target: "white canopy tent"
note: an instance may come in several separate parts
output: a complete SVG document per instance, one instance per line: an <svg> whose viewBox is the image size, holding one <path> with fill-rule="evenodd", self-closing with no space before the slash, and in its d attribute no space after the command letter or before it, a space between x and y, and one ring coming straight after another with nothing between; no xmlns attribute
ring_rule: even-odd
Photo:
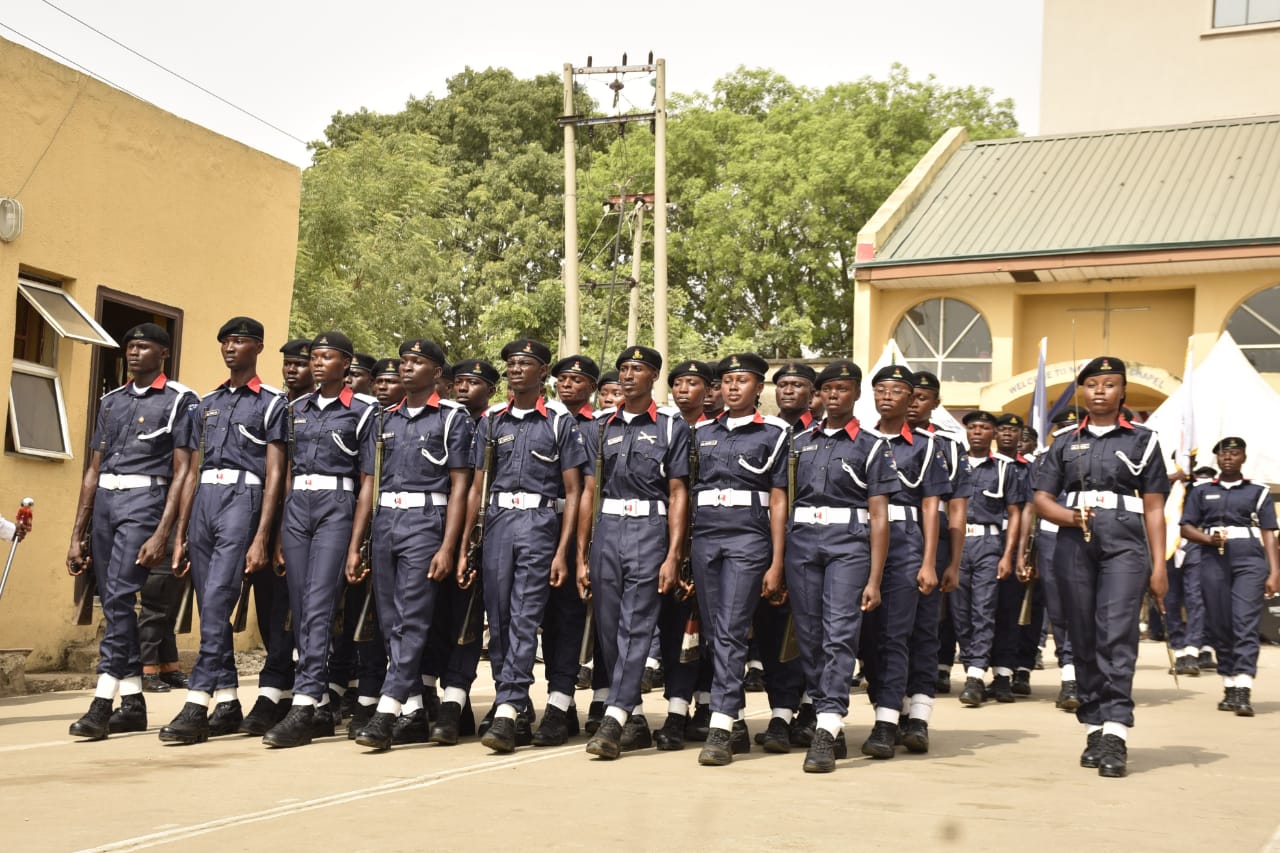
<svg viewBox="0 0 1280 853"><path fill-rule="evenodd" d="M876 410L872 388L872 379L879 370L890 364L898 364L913 369L892 337L886 345L880 357L870 369L865 369L860 398L854 405L854 415L863 426L874 428L880 419ZM932 421L938 428L947 432L958 438L962 444L967 447L964 427L941 405L933 412ZM942 395L945 399L945 383Z"/></svg>
<svg viewBox="0 0 1280 853"><path fill-rule="evenodd" d="M1192 395L1189 409L1193 421L1191 446L1198 449L1198 465L1215 465L1211 449L1222 437L1235 435L1243 438L1248 446L1244 474L1251 480L1280 485L1280 444L1272 433L1280 421L1280 396L1249 362L1228 332L1224 333L1193 373L1190 382L1185 381L1148 419L1145 424L1158 433L1166 464L1171 467L1170 456L1179 446L1187 394Z"/></svg>

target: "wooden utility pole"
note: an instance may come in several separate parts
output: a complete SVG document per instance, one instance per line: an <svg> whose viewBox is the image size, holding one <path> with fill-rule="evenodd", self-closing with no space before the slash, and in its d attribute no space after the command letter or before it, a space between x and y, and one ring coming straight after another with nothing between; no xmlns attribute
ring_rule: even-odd
<svg viewBox="0 0 1280 853"><path fill-rule="evenodd" d="M645 201L638 200L635 207L632 269L628 318L627 339L628 347L635 346L638 342L639 306L640 296L639 287L642 268L643 230Z"/></svg>
<svg viewBox="0 0 1280 853"><path fill-rule="evenodd" d="M565 234L565 252L562 269L565 305L564 339L561 350L578 351L581 343L578 256L575 123L564 122L565 181L564 210ZM564 113L567 117L574 112L573 91L574 67L567 62L563 67L564 83Z"/></svg>
<svg viewBox="0 0 1280 853"><path fill-rule="evenodd" d="M653 264L654 276L654 348L662 354L664 361L668 361L667 252L666 218L667 214L666 145L665 59L659 59L656 63L656 88L654 106L655 159ZM667 398L666 383L655 383L655 395L659 402L665 403Z"/></svg>

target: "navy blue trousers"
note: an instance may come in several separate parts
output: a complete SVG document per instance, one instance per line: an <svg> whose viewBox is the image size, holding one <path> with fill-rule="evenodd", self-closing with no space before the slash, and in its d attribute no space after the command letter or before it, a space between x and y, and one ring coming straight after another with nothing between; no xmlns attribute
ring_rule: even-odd
<svg viewBox="0 0 1280 853"><path fill-rule="evenodd" d="M710 711L736 717L745 705L744 679L748 641L753 617L760 598L762 579L772 560L772 543L767 533L728 526L729 518L716 518L711 523L695 526L691 549L698 603L701 615L701 632L706 638L712 666ZM733 514L737 511L709 507L700 509L699 513Z"/></svg>
<svg viewBox="0 0 1280 853"><path fill-rule="evenodd" d="M476 606L484 610L481 578L477 575L475 585L464 590L459 588L454 575L439 583L434 612L423 657L422 674L436 677L441 688L458 688L468 692L476 678L483 642L482 632L478 632L474 640L460 646L457 641L464 627L467 609L474 593L480 596Z"/></svg>
<svg viewBox="0 0 1280 853"><path fill-rule="evenodd" d="M1015 573L1004 579L997 581L995 614L991 661L992 666L1014 669L1018 664L1020 629L1017 622L1026 587L1018 580Z"/></svg>
<svg viewBox="0 0 1280 853"><path fill-rule="evenodd" d="M1134 723L1132 689L1139 637L1138 616L1150 574L1142 514L1102 510L1094 517L1092 541L1086 543L1079 528L1065 528L1058 532L1055 554L1055 570L1067 615L1081 704L1076 713L1079 721L1092 726L1114 721L1131 727Z"/></svg>
<svg viewBox="0 0 1280 853"><path fill-rule="evenodd" d="M328 662L330 682L345 686L356 680L357 695L370 696L379 695L385 676L388 663L387 651L377 614L377 600L375 595L368 621L372 628L372 639L357 643L354 637L362 607L369 591L365 583L345 586L340 605L344 613L342 634L334 636Z"/></svg>
<svg viewBox="0 0 1280 853"><path fill-rule="evenodd" d="M645 517L627 517L601 514L596 520L589 560L592 596L599 641L595 651L595 666L609 674L609 695L605 704L630 711L641 702L641 682L659 611L658 577L669 543L667 517L655 514Z"/></svg>
<svg viewBox="0 0 1280 853"><path fill-rule="evenodd" d="M267 653L259 678L259 686L291 691L295 674L293 655L295 644L292 630L285 630L290 609L288 583L285 577L277 575L272 568L253 574L254 596L260 636Z"/></svg>
<svg viewBox="0 0 1280 853"><path fill-rule="evenodd" d="M1190 545L1200 551L1199 562L1206 617L1206 633L1210 644L1217 652L1217 673L1226 676L1245 674L1256 677L1259 648L1259 631L1268 567L1260 541L1251 538L1227 540L1225 555L1219 555L1216 546Z"/></svg>
<svg viewBox="0 0 1280 853"><path fill-rule="evenodd" d="M442 542L445 508L428 505L422 508L404 509L380 508L373 519L372 562L375 600L389 662L380 693L401 702L422 693L421 662L435 605L438 583L428 578L428 569Z"/></svg>
<svg viewBox="0 0 1280 853"><path fill-rule="evenodd" d="M135 606L137 597L149 574L149 569L136 563L139 548L154 534L162 516L167 494L167 486L153 486L148 488L117 490L97 489L93 511L92 545L97 585L105 619L104 634L100 644L100 659L96 672L120 679L142 675L140 644Z"/></svg>
<svg viewBox="0 0 1280 853"><path fill-rule="evenodd" d="M294 490L285 502L281 533L295 640L298 656L293 692L319 701L327 695L329 679L327 663L336 608L345 582L344 569L350 541L356 498L354 493L340 490L326 491L308 491Z"/></svg>
<svg viewBox="0 0 1280 853"><path fill-rule="evenodd" d="M1060 668L1074 663L1074 659L1061 586L1055 560L1058 533L1041 529L1037 535L1037 569L1039 577L1039 585L1044 588L1045 606L1054 640L1056 658Z"/></svg>
<svg viewBox="0 0 1280 853"><path fill-rule="evenodd" d="M524 708L528 705L529 687L533 683L538 629L542 621L550 591L550 570L558 542L560 522L552 506L526 510L491 507L487 515L483 556L483 590L490 629L489 652L496 688L495 703Z"/></svg>
<svg viewBox="0 0 1280 853"><path fill-rule="evenodd" d="M978 536L967 536L960 564L959 583L951 598L951 613L954 630L958 641L962 665L986 669L991 663L995 630L997 586L997 567L1005 545L1005 533L988 533Z"/></svg>
<svg viewBox="0 0 1280 853"><path fill-rule="evenodd" d="M938 672L937 665L943 655L942 606L944 594L937 587L931 594L920 596L915 619L909 642L909 658L906 696L922 694L931 697L935 697ZM944 569L950 563L951 555L947 516L940 513L939 522L940 526L935 567L940 584ZM948 629L948 654L954 655L954 631Z"/></svg>
<svg viewBox="0 0 1280 853"><path fill-rule="evenodd" d="M1045 585L1040 579L1036 579L1031 588L1032 599L1031 603L1030 622L1026 625L1017 625L1016 659L1016 668L1029 669L1034 668L1036 657L1044 630L1047 610L1046 606ZM1020 596L1018 607L1014 615L1015 621L1020 614L1022 598ZM1026 587L1022 587L1025 596Z"/></svg>
<svg viewBox="0 0 1280 853"><path fill-rule="evenodd" d="M789 533L785 558L785 571L804 679L803 685L812 698L815 712L846 715L862 620L861 600L870 572L870 547L863 526L855 521L854 525L864 530L860 536L848 529L831 526L793 524Z"/></svg>
<svg viewBox="0 0 1280 853"><path fill-rule="evenodd" d="M923 536L921 528L915 520L890 521L890 543L881 588L881 606L864 617L861 641L861 654L869 698L874 706L900 711L907 687L909 664L909 643L920 598L916 578L922 561Z"/></svg>
<svg viewBox="0 0 1280 853"><path fill-rule="evenodd" d="M1167 637L1172 647L1177 651L1188 646L1200 647L1205 644L1205 602L1202 588L1200 562L1202 546L1188 544L1182 566L1178 567L1171 558L1167 563L1169 587L1165 600ZM1185 619L1182 613L1185 607Z"/></svg>
<svg viewBox="0 0 1280 853"><path fill-rule="evenodd" d="M576 582L577 550L575 541L571 540L566 552L571 574L559 587L551 587L542 623L542 649L545 676L548 684L548 692L558 692L572 696L575 690L587 605L579 594Z"/></svg>
<svg viewBox="0 0 1280 853"><path fill-rule="evenodd" d="M701 650L699 654L699 660L681 664L680 659L685 629L696 602L678 599L674 593L670 592L659 598L658 632L660 643L660 656L664 670L664 699L680 699L691 702L697 685ZM701 627L698 635L702 636Z"/></svg>
<svg viewBox="0 0 1280 853"><path fill-rule="evenodd" d="M770 708L784 708L797 711L805 689L805 679L803 665L799 658L784 662L779 659L788 621L792 618L792 606L789 601L779 605L774 605L764 599L759 599L753 621L754 635L764 672L764 683Z"/></svg>
<svg viewBox="0 0 1280 853"><path fill-rule="evenodd" d="M188 532L191 572L200 614L200 643L198 655L190 675L190 690L211 693L218 689L238 687L238 679L234 657L234 638L231 621L244 579L245 556L259 525L262 500L262 486L239 484L202 484L197 487Z"/></svg>

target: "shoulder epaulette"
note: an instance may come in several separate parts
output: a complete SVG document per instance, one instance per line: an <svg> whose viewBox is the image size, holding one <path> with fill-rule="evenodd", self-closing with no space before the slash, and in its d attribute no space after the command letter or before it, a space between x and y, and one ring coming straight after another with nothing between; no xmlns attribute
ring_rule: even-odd
<svg viewBox="0 0 1280 853"><path fill-rule="evenodd" d="M379 405L376 397L358 392L354 392L353 397L368 405L378 406Z"/></svg>
<svg viewBox="0 0 1280 853"><path fill-rule="evenodd" d="M720 423L719 421L713 418L709 418L698 422L693 425L693 427L695 430L704 428L712 424Z"/></svg>
<svg viewBox="0 0 1280 853"><path fill-rule="evenodd" d="M570 413L567 407L562 402L555 400L546 400L544 404L547 409L561 415L569 415Z"/></svg>
<svg viewBox="0 0 1280 853"><path fill-rule="evenodd" d="M453 408L460 409L465 408L463 405L452 399L440 398L439 403L442 408Z"/></svg>
<svg viewBox="0 0 1280 853"><path fill-rule="evenodd" d="M680 417L681 413L678 407L672 406L658 406L658 412L669 417Z"/></svg>
<svg viewBox="0 0 1280 853"><path fill-rule="evenodd" d="M279 396L285 394L282 390L266 384L260 384L260 391Z"/></svg>
<svg viewBox="0 0 1280 853"><path fill-rule="evenodd" d="M180 395L184 393L190 393L199 398L200 395L191 388L174 380L171 379L167 381L167 385L174 388Z"/></svg>
<svg viewBox="0 0 1280 853"><path fill-rule="evenodd" d="M508 408L509 403L505 402L499 402L490 406L484 411L483 415L495 414L499 413Z"/></svg>
<svg viewBox="0 0 1280 853"><path fill-rule="evenodd" d="M1077 425L1067 425L1053 432L1052 435L1055 437L1067 434L1078 429Z"/></svg>
<svg viewBox="0 0 1280 853"><path fill-rule="evenodd" d="M601 409L595 410L592 417L596 420L601 420L609 417L618 411L616 406L614 407L608 407Z"/></svg>
<svg viewBox="0 0 1280 853"><path fill-rule="evenodd" d="M773 415L762 415L762 418L765 423L779 428L785 431L789 431L791 429L791 425L785 420Z"/></svg>

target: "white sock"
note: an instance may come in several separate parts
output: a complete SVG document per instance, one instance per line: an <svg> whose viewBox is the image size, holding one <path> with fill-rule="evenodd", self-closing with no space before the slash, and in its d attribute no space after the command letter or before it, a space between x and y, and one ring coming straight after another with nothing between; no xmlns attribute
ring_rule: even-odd
<svg viewBox="0 0 1280 853"><path fill-rule="evenodd" d="M900 709L881 707L877 706L875 711L876 713L876 722L889 722L896 725L899 721L901 714Z"/></svg>
<svg viewBox="0 0 1280 853"><path fill-rule="evenodd" d="M119 692L121 696L134 695L142 693L141 676L131 676L120 680L119 687Z"/></svg>
<svg viewBox="0 0 1280 853"><path fill-rule="evenodd" d="M594 689L592 697L593 701L598 702L603 702L607 701L609 694L609 688L604 688Z"/></svg>
<svg viewBox="0 0 1280 853"><path fill-rule="evenodd" d="M455 687L447 687L444 692L441 702L453 702L461 706L465 706L468 696L467 691L461 688Z"/></svg>
<svg viewBox="0 0 1280 853"><path fill-rule="evenodd" d="M731 730L735 719L730 715L717 712L712 712L710 722L710 728L726 730Z"/></svg>
<svg viewBox="0 0 1280 853"><path fill-rule="evenodd" d="M801 705L812 705L813 701L812 697L808 693L802 694Z"/></svg>
<svg viewBox="0 0 1280 853"><path fill-rule="evenodd" d="M108 674L104 673L99 675L98 681L95 691L95 698L114 700L120 685L120 680Z"/></svg>
<svg viewBox="0 0 1280 853"><path fill-rule="evenodd" d="M1065 664L1061 670L1061 681L1076 681L1076 673L1074 664Z"/></svg>
<svg viewBox="0 0 1280 853"><path fill-rule="evenodd" d="M780 718L789 725L794 715L794 712L786 708L773 708L771 711L773 717Z"/></svg>
<svg viewBox="0 0 1280 853"><path fill-rule="evenodd" d="M923 694L914 694L910 700L909 718L918 719L927 723L930 719L932 709L934 705L934 698Z"/></svg>
<svg viewBox="0 0 1280 853"><path fill-rule="evenodd" d="M941 665L941 664L937 666L940 673L945 673L949 675L951 671L952 666Z"/></svg>
<svg viewBox="0 0 1280 853"><path fill-rule="evenodd" d="M259 687L259 696L264 697L275 703L279 703L283 697L284 691L278 688L270 687Z"/></svg>
<svg viewBox="0 0 1280 853"><path fill-rule="evenodd" d="M410 714L423 709L424 707L422 694L416 694L410 696L403 704L401 710L401 714Z"/></svg>
<svg viewBox="0 0 1280 853"><path fill-rule="evenodd" d="M326 691L326 694L319 699L316 704L320 708L328 706L330 703L330 697Z"/></svg>
<svg viewBox="0 0 1280 853"><path fill-rule="evenodd" d="M421 675L421 680L424 687L436 687L438 683L438 676Z"/></svg>
<svg viewBox="0 0 1280 853"><path fill-rule="evenodd" d="M632 713L634 715L644 715L644 709L643 704L639 704L633 708Z"/></svg>
<svg viewBox="0 0 1280 853"><path fill-rule="evenodd" d="M517 709L512 705L508 703L504 703L499 705L495 711L495 719L503 718L515 720L518 715Z"/></svg>
<svg viewBox="0 0 1280 853"><path fill-rule="evenodd" d="M1025 672L1029 674L1031 671L1031 669L1027 667L1018 667L1017 670L1019 672Z"/></svg>
<svg viewBox="0 0 1280 853"><path fill-rule="evenodd" d="M994 673L996 676L1011 677L1014 671L1011 668L998 666L994 668Z"/></svg>
<svg viewBox="0 0 1280 853"><path fill-rule="evenodd" d="M558 691L553 691L548 696L548 705L558 708L559 710L567 712L572 704L572 696Z"/></svg>
<svg viewBox="0 0 1280 853"><path fill-rule="evenodd" d="M1100 725L1086 724L1086 735L1092 734L1096 732L1102 731L1103 727Z"/></svg>
<svg viewBox="0 0 1280 853"><path fill-rule="evenodd" d="M215 690L212 698L214 705L219 704L239 701L238 700L237 688L222 688Z"/></svg>
<svg viewBox="0 0 1280 853"><path fill-rule="evenodd" d="M668 713L683 716L687 715L689 710L689 701L681 698L672 698L668 700Z"/></svg>
<svg viewBox="0 0 1280 853"><path fill-rule="evenodd" d="M357 698L358 704L363 707L371 707L377 705L380 701L379 697L373 696L366 696L362 695Z"/></svg>
<svg viewBox="0 0 1280 853"><path fill-rule="evenodd" d="M843 718L839 714L831 712L821 712L817 714L817 727L826 731L831 734L833 738L837 736L843 725Z"/></svg>
<svg viewBox="0 0 1280 853"><path fill-rule="evenodd" d="M606 716L615 719L621 725L625 725L630 716L629 712L620 707L611 705L606 710Z"/></svg>
<svg viewBox="0 0 1280 853"><path fill-rule="evenodd" d="M763 670L763 663L758 660L751 660L747 662L747 669L750 670L754 669Z"/></svg>
<svg viewBox="0 0 1280 853"><path fill-rule="evenodd" d="M331 682L328 685L329 690L335 693L340 697L344 695L348 687L337 683Z"/></svg>
<svg viewBox="0 0 1280 853"><path fill-rule="evenodd" d="M651 657L646 657L645 668L658 669L661 665L658 659Z"/></svg>
<svg viewBox="0 0 1280 853"><path fill-rule="evenodd" d="M1128 727L1121 723L1117 722L1108 721L1103 724L1102 729L1103 735L1113 735L1120 738L1123 741L1127 741Z"/></svg>
<svg viewBox="0 0 1280 853"><path fill-rule="evenodd" d="M189 690L186 696L185 703L196 704L207 708L212 698L208 692L201 691Z"/></svg>
<svg viewBox="0 0 1280 853"><path fill-rule="evenodd" d="M378 701L376 711L378 713L384 713L398 716L401 714L403 707L402 703L390 696L382 695Z"/></svg>
<svg viewBox="0 0 1280 853"><path fill-rule="evenodd" d="M357 679L350 679L347 685L347 689L349 690L358 688L358 683L359 683Z"/></svg>
<svg viewBox="0 0 1280 853"><path fill-rule="evenodd" d="M1229 688L1237 686L1235 677L1230 676L1223 676L1223 687Z"/></svg>
<svg viewBox="0 0 1280 853"><path fill-rule="evenodd" d="M292 698L292 706L310 706L314 707L318 704L317 700L309 696L302 694L295 694Z"/></svg>
<svg viewBox="0 0 1280 853"><path fill-rule="evenodd" d="M969 666L966 670L966 678L972 678L983 679L985 676L985 669L974 666Z"/></svg>
<svg viewBox="0 0 1280 853"><path fill-rule="evenodd" d="M698 705L709 705L711 696L710 691L704 691L700 692L695 692L695 699Z"/></svg>
<svg viewBox="0 0 1280 853"><path fill-rule="evenodd" d="M1199 654L1198 648L1194 646L1188 646L1183 649L1183 655L1193 656L1198 658Z"/></svg>
<svg viewBox="0 0 1280 853"><path fill-rule="evenodd" d="M1234 678L1236 688L1242 688L1251 689L1253 685L1253 676L1246 674L1237 674Z"/></svg>

